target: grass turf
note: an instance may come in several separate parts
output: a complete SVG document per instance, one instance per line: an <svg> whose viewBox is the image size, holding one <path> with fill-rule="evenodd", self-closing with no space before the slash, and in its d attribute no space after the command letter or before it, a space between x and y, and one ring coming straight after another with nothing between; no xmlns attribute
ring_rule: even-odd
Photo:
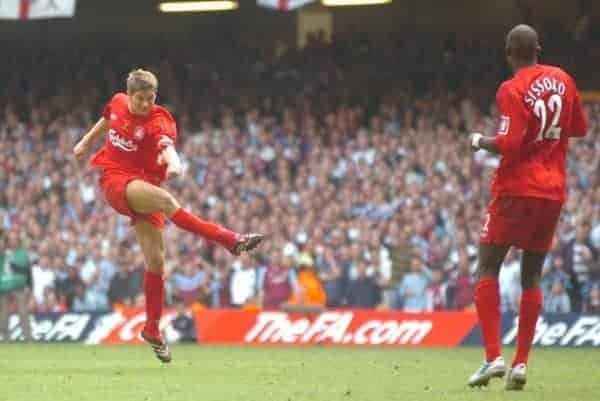
<svg viewBox="0 0 600 401"><path fill-rule="evenodd" d="M420 401L493 400L596 401L600 399L600 349L534 349L526 389L520 393L503 391L503 380L494 380L488 388L471 389L466 386L466 378L480 365L482 351L474 348L436 349L380 349L329 347L205 347L192 345L173 347L174 361L168 365L161 365L146 346L114 346L110 347L73 345L2 345L0 349L0 401L91 401L157 401L162 400L241 401L266 400L289 401L345 401L416 400ZM513 349L504 354L512 356Z"/></svg>

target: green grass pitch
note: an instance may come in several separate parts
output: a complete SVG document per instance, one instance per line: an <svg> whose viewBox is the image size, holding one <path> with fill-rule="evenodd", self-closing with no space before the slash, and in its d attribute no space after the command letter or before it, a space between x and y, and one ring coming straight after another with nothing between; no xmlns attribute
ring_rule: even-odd
<svg viewBox="0 0 600 401"><path fill-rule="evenodd" d="M434 349L376 349L333 347L212 347L191 345L173 347L173 363L162 366L146 346L18 345L2 345L0 349L0 401L174 401L178 400L221 401L352 401L409 400L428 401L483 400L600 401L600 349L534 349L526 390L519 393L503 391L503 381L497 379L486 389L469 389L465 381L482 359L482 350L475 348ZM504 355L510 359L514 350L510 349Z"/></svg>

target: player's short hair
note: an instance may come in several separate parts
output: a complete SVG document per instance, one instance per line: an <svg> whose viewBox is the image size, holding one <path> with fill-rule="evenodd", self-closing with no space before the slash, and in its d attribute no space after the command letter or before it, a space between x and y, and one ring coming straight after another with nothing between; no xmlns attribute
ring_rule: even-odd
<svg viewBox="0 0 600 401"><path fill-rule="evenodd" d="M138 91L151 90L156 91L158 88L158 80L155 74L149 71L142 69L135 69L129 73L126 82L128 92L133 93Z"/></svg>

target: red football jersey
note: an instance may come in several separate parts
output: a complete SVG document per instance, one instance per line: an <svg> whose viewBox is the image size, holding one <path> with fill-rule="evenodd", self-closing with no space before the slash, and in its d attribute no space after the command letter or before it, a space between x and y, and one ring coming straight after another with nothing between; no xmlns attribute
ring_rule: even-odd
<svg viewBox="0 0 600 401"><path fill-rule="evenodd" d="M575 136L585 136L587 129L587 122L576 85L572 77L558 67L538 64L519 69L513 78L502 83L497 92L496 97L500 118L494 142L502 154L502 158L492 185L492 193L497 196L517 196L536 197L564 201L566 197L566 156L569 138Z"/></svg>
<svg viewBox="0 0 600 401"><path fill-rule="evenodd" d="M176 137L176 126L173 118L167 110L158 105L153 105L149 114L144 117L134 115L129 111L127 94L117 93L105 107L103 111L103 116L109 123L110 128L103 147L93 156L90 162L93 166L105 169L117 169L137 174L142 174L151 181L158 183L166 178L166 165L159 165L157 161L158 154L165 144L174 144Z"/></svg>

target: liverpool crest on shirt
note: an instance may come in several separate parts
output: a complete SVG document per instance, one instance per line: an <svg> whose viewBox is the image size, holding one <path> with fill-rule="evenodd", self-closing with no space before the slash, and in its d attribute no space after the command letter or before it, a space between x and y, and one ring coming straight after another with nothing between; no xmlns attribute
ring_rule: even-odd
<svg viewBox="0 0 600 401"><path fill-rule="evenodd" d="M134 132L134 138L139 141L143 139L145 134L144 129L142 126L137 126Z"/></svg>

